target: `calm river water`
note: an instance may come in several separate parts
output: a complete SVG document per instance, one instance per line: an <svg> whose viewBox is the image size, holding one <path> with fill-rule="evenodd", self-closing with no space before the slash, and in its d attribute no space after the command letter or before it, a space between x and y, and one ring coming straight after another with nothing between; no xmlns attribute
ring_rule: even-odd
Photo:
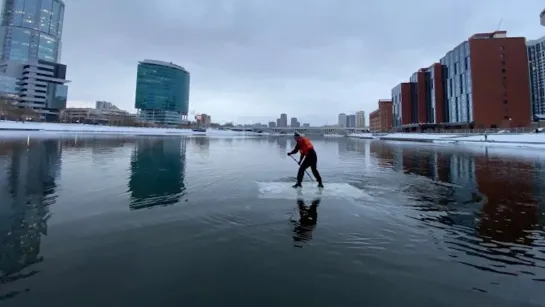
<svg viewBox="0 0 545 307"><path fill-rule="evenodd" d="M161 137L87 138L67 136L60 139L0 140L0 306L132 306L262 306L545 306L545 152L452 145L441 146L361 140L313 140L319 156L319 168L326 183L349 183L371 195L367 201L324 199L317 206L297 204L295 199L259 199L255 181L294 181L297 165L285 155L293 144L291 138L196 138ZM317 216L317 224L300 221L299 205Z"/></svg>

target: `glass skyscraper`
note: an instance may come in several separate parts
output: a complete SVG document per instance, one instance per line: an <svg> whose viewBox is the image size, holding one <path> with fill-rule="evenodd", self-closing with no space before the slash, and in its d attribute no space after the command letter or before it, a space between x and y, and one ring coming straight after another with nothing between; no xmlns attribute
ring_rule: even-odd
<svg viewBox="0 0 545 307"><path fill-rule="evenodd" d="M135 101L135 108L139 110L139 119L141 120L163 125L178 125L187 119L189 104L190 78L189 72L182 67L174 64L160 61L150 60L145 60L139 63L137 71L137 79Z"/></svg>
<svg viewBox="0 0 545 307"><path fill-rule="evenodd" d="M393 127L398 127L402 125L402 119L401 114L402 116L401 95L401 84L400 84L393 88L391 93L392 101L393 124Z"/></svg>
<svg viewBox="0 0 545 307"><path fill-rule="evenodd" d="M527 41L529 67L531 90L532 114L535 120L536 115L545 116L545 37L539 38L541 39Z"/></svg>
<svg viewBox="0 0 545 307"><path fill-rule="evenodd" d="M53 62L59 62L60 58L61 42L65 4L60 0L4 0L3 4L2 19L0 31L0 40L2 48L1 60L10 60L25 61L37 59Z"/></svg>
<svg viewBox="0 0 545 307"><path fill-rule="evenodd" d="M60 113L66 106L68 88L65 84L69 82L66 78L66 66L60 64L61 42L65 4L62 0L3 0L2 13L2 18L0 26L0 99L4 100L9 99L19 107L31 109L38 113L41 120L50 121L58 121Z"/></svg>

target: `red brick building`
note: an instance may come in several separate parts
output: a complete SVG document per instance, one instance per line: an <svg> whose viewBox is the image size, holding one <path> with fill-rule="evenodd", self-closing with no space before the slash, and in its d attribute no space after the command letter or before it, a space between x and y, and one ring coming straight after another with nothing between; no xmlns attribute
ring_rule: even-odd
<svg viewBox="0 0 545 307"><path fill-rule="evenodd" d="M393 126L393 119L392 100L378 100L378 109L374 111L369 114L370 130L373 132L388 132L392 130Z"/></svg>
<svg viewBox="0 0 545 307"><path fill-rule="evenodd" d="M497 37L490 34L476 34L469 39L472 95L473 99L473 117L477 128L502 127L516 127L529 126L531 119L531 104L527 50L525 37L506 37L506 31L496 32Z"/></svg>
<svg viewBox="0 0 545 307"><path fill-rule="evenodd" d="M369 128L371 132L380 132L380 113L378 109L370 113L369 114Z"/></svg>
<svg viewBox="0 0 545 307"><path fill-rule="evenodd" d="M447 118L445 112L447 111L445 91L444 72L443 66L439 63L434 63L428 70L431 76L430 81L431 86L432 90L430 94L430 99L434 100L434 112L431 114L434 114L434 121L429 122L441 123L445 123Z"/></svg>
<svg viewBox="0 0 545 307"><path fill-rule="evenodd" d="M492 33L484 33L476 34L447 53L439 62L413 73L409 83L401 83L392 90L394 126L401 130L409 130L459 128L504 128L529 126L531 119L531 103L527 51L525 37L506 37L506 31L497 31Z"/></svg>

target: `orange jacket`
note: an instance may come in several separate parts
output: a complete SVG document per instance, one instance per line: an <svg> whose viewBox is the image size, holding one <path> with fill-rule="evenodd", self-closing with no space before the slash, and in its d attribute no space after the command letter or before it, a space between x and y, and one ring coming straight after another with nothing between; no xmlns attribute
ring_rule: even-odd
<svg viewBox="0 0 545 307"><path fill-rule="evenodd" d="M297 142L297 146L299 150L301 155L306 156L311 148L312 149L313 149L313 145L309 139L305 137L300 137Z"/></svg>

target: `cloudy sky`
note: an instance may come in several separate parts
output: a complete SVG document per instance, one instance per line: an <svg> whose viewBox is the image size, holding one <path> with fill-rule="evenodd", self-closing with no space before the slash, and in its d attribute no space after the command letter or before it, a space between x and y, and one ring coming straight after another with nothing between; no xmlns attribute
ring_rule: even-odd
<svg viewBox="0 0 545 307"><path fill-rule="evenodd" d="M375 109L378 98L389 98L391 88L398 83L407 80L415 70L428 66L475 32L496 31L502 18L501 28L511 36L525 36L532 39L545 35L545 28L539 25L539 13L545 6L542 0L441 0L419 0L413 1L391 0L123 0L65 0L66 6L63 40L62 62L68 65L69 93L68 105L72 107L93 105L96 100L108 100L123 108L133 112L137 62L144 59L171 61L191 71L190 113L209 113L215 122L255 123L272 121L282 112L314 125L337 123L337 113L364 110L367 114Z"/></svg>

